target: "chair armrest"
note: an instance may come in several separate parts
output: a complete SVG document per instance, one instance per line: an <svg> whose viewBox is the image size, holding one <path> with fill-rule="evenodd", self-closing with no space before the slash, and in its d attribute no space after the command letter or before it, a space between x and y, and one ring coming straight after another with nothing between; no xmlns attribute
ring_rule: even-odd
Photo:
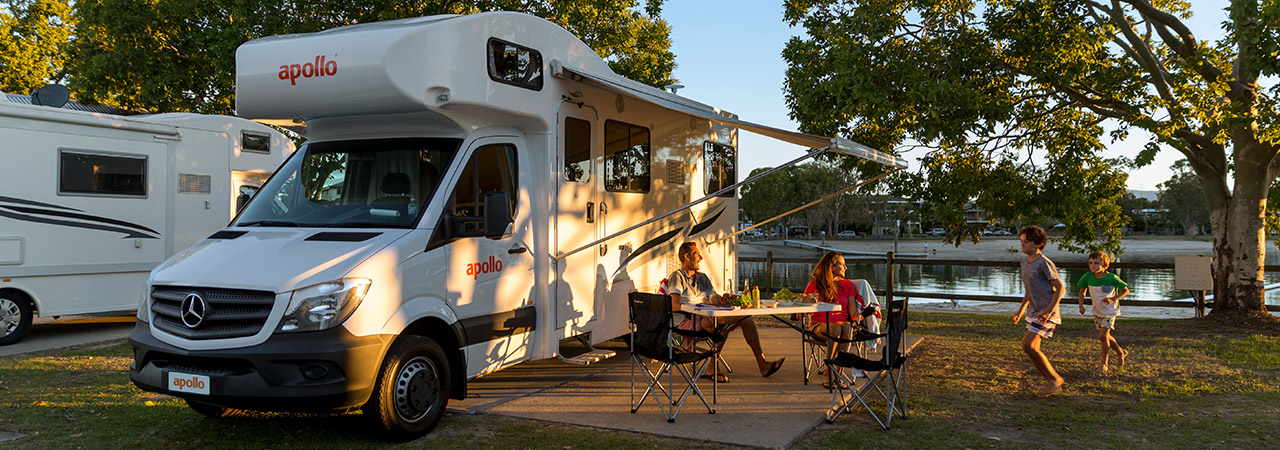
<svg viewBox="0 0 1280 450"><path fill-rule="evenodd" d="M725 340L725 336L718 334L707 332L703 330L685 330L672 327L671 332L685 337L696 339L706 339L716 343L721 342Z"/></svg>

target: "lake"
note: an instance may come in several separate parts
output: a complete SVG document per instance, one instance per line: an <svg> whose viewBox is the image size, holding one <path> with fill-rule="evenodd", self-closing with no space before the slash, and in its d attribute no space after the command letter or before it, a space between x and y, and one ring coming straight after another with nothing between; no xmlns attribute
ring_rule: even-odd
<svg viewBox="0 0 1280 450"><path fill-rule="evenodd" d="M1018 267L989 267L922 265L897 265L895 290L900 291L986 295L1019 294L1023 292ZM1117 269L1112 271L1128 284L1131 292L1127 300L1177 300L1190 298L1189 292L1174 289L1174 269ZM777 288L784 287L795 292L802 292L809 280L813 264L775 263L773 285ZM876 290L884 289L888 269L884 264L852 264L847 268L846 279L867 279ZM740 262L738 266L739 278L764 289L767 274L764 262ZM1068 287L1063 303L1075 303L1078 291L1074 284L1089 270L1082 269L1058 269ZM1273 290L1266 294L1266 304L1280 304L1280 290ZM1280 273L1271 272L1264 274L1264 284L1280 283ZM921 303L950 301L920 298Z"/></svg>

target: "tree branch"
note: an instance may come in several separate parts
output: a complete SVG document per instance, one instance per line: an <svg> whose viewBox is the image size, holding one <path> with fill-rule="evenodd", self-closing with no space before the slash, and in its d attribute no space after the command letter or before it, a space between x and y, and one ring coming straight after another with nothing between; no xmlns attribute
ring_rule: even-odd
<svg viewBox="0 0 1280 450"><path fill-rule="evenodd" d="M1171 103L1178 102L1170 89L1166 77L1167 71L1159 60L1152 52L1148 41L1143 39L1136 33L1128 19L1123 13L1123 9L1119 3L1120 0L1112 0L1113 7L1110 11L1112 21L1133 46L1139 57L1136 61L1151 74L1151 83L1162 98Z"/></svg>

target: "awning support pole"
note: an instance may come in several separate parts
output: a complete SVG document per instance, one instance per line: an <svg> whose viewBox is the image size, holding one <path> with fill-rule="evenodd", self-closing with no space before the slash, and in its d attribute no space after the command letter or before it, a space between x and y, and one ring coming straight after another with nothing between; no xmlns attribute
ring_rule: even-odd
<svg viewBox="0 0 1280 450"><path fill-rule="evenodd" d="M889 171L831 194L824 197L788 211L756 224L738 231L720 240L731 238L749 230L759 227L765 224L807 208L870 183L900 170L899 167Z"/></svg>
<svg viewBox="0 0 1280 450"><path fill-rule="evenodd" d="M757 175L722 189L651 219L624 229L570 251L555 256L555 260L558 261L585 249L590 248L628 232L663 219L675 214L689 209L695 206L739 187L806 160L814 157L832 148L832 145L811 151L807 154L787 163L770 169Z"/></svg>

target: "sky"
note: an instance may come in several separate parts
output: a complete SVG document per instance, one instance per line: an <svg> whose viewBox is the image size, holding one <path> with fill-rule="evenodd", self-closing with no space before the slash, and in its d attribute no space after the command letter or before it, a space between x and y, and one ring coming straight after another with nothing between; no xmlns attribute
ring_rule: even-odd
<svg viewBox="0 0 1280 450"><path fill-rule="evenodd" d="M803 33L803 28L789 28L782 19L782 0L667 0L663 5L662 16L672 27L672 49L678 64L673 76L685 87L678 91L679 95L737 114L741 120L796 131L799 126L789 118L783 91L786 67L781 52L790 38ZM739 178L744 178L753 169L780 165L803 154L804 148L747 132L739 132ZM1127 188L1137 190L1157 190L1157 185L1171 177L1169 167L1181 157L1174 150L1166 148L1158 153L1152 164L1130 172ZM1222 0L1192 0L1192 11L1196 13L1189 25L1200 39L1217 39L1223 34L1218 25L1225 17ZM1111 155L1122 155L1134 159L1149 137L1144 131L1132 132L1129 139L1112 145ZM910 166L908 170L917 170L925 150L915 150L904 155Z"/></svg>

